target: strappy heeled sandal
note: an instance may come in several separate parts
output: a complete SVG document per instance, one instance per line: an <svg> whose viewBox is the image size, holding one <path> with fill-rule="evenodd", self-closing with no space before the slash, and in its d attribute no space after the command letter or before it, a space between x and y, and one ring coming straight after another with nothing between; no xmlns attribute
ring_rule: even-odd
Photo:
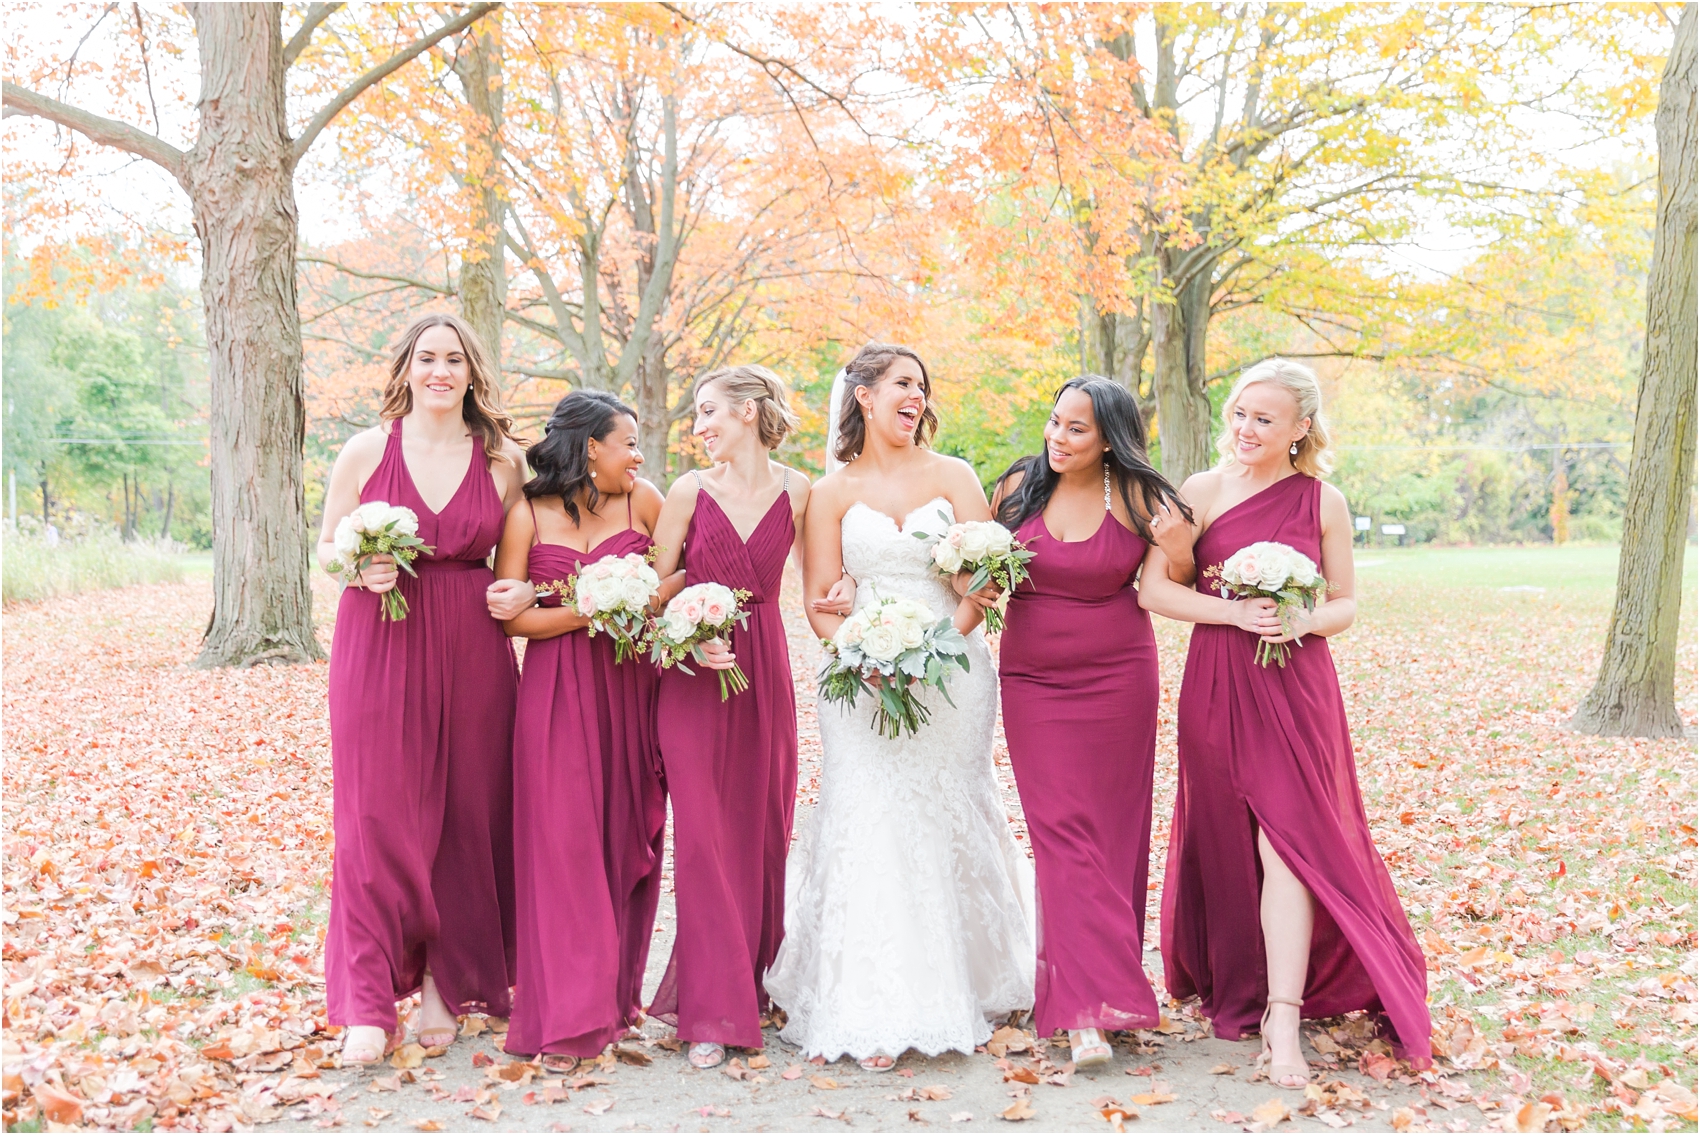
<svg viewBox="0 0 1700 1135"><path fill-rule="evenodd" d="M431 991L441 1003L441 995L436 993L436 985L430 973L426 972L423 977L421 1003L419 1011L421 1024L417 1034L418 1043L426 1049L443 1048L452 1045L458 1037L459 1029L458 1021L451 1020L450 1024L426 1027L423 1023L424 1011L424 986L428 983ZM443 1003L445 1010L447 1005Z"/></svg>
<svg viewBox="0 0 1700 1135"><path fill-rule="evenodd" d="M876 1073L883 1073L892 1071L895 1067L896 1058L883 1054L877 1053L869 1057L858 1060L857 1064L865 1071ZM882 1059L885 1063L881 1064Z"/></svg>
<svg viewBox="0 0 1700 1135"><path fill-rule="evenodd" d="M1265 1071L1269 1081L1276 1086L1288 1090L1302 1090L1309 1081L1310 1076L1308 1065L1302 1062L1297 1064L1277 1064L1272 1061L1272 1050L1267 1035L1269 1016L1275 1004L1286 1004L1302 1010L1302 1000L1271 995L1266 998L1266 1007L1260 1023L1261 1050L1256 1063L1257 1069ZM1298 1080L1289 1084L1288 1080Z"/></svg>
<svg viewBox="0 0 1700 1135"><path fill-rule="evenodd" d="M540 1058L542 1068L547 1072L559 1074L565 1074L573 1072L580 1062L579 1058L568 1054L543 1054Z"/></svg>
<svg viewBox="0 0 1700 1135"><path fill-rule="evenodd" d="M358 1067L379 1063L392 1053L397 1046L394 1036L377 1026L351 1026L346 1029L340 1052L341 1062L344 1067ZM377 1039L372 1038L371 1033L377 1033Z"/></svg>
<svg viewBox="0 0 1700 1135"><path fill-rule="evenodd" d="M688 1054L688 1060L696 1068L706 1070L719 1066L725 1060L725 1048L719 1044L710 1042L702 1042L691 1045Z"/></svg>
<svg viewBox="0 0 1700 1135"><path fill-rule="evenodd" d="M1069 1030L1071 1058L1077 1069L1100 1066L1110 1063L1113 1057L1113 1050L1101 1031L1096 1028Z"/></svg>

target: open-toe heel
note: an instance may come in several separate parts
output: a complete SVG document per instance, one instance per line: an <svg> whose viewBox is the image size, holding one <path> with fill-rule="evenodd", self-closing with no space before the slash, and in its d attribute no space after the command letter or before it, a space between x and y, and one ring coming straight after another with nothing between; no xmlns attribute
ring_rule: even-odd
<svg viewBox="0 0 1700 1135"><path fill-rule="evenodd" d="M542 1068L547 1072L559 1074L565 1074L573 1072L579 1064L579 1058L571 1055L554 1053L542 1055L540 1059Z"/></svg>
<svg viewBox="0 0 1700 1135"><path fill-rule="evenodd" d="M395 1048L393 1036L378 1026L352 1026L346 1029L340 1053L342 1066L349 1067L370 1065L383 1061Z"/></svg>
<svg viewBox="0 0 1700 1135"><path fill-rule="evenodd" d="M894 1058L884 1054L875 1054L869 1057L860 1059L856 1063L865 1071L876 1073L892 1072L896 1062Z"/></svg>
<svg viewBox="0 0 1700 1135"><path fill-rule="evenodd" d="M1302 1090L1309 1080L1310 1073L1307 1064L1278 1064L1273 1062L1272 1050L1267 1035L1269 1017L1274 1005L1279 1004L1293 1005L1296 1009L1302 1008L1302 1000L1271 995L1266 998L1266 1007L1260 1023L1261 1050L1256 1063L1257 1068L1264 1071L1269 1081L1276 1086L1288 1090Z"/></svg>
<svg viewBox="0 0 1700 1135"><path fill-rule="evenodd" d="M725 1048L717 1043L707 1042L692 1044L688 1054L688 1060L696 1068L705 1070L717 1067L725 1060Z"/></svg>
<svg viewBox="0 0 1700 1135"><path fill-rule="evenodd" d="M1106 1065L1112 1060L1113 1054L1111 1047L1099 1029L1093 1028L1070 1031L1071 1059L1077 1069Z"/></svg>

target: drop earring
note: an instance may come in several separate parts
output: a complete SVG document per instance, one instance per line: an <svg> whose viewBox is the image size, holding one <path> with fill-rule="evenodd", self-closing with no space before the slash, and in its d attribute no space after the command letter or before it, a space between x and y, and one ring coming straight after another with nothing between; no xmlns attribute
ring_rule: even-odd
<svg viewBox="0 0 1700 1135"><path fill-rule="evenodd" d="M1290 446L1290 455L1296 455L1298 451L1298 447L1296 441Z"/></svg>

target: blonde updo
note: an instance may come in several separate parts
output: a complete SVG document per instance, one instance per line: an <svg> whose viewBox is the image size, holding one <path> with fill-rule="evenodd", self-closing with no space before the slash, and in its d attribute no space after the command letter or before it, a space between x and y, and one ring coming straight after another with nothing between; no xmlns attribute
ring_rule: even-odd
<svg viewBox="0 0 1700 1135"><path fill-rule="evenodd" d="M1320 386L1316 375L1310 368L1300 363L1280 358L1271 358L1258 363L1241 374L1223 405L1223 429L1216 442L1221 458L1219 468L1237 464L1232 438L1233 414L1239 398L1248 387L1260 383L1275 385L1289 393L1297 404L1299 420L1310 419L1309 432L1297 441L1297 453L1289 457L1296 471L1318 479L1331 471L1332 459L1328 451L1331 439L1323 414Z"/></svg>
<svg viewBox="0 0 1700 1135"><path fill-rule="evenodd" d="M789 405L789 389L778 375L763 366L747 364L716 369L699 377L693 388L693 399L710 383L718 385L726 398L735 406L753 400L757 406L756 427L761 444L770 451L778 448L788 433L798 426L799 418Z"/></svg>

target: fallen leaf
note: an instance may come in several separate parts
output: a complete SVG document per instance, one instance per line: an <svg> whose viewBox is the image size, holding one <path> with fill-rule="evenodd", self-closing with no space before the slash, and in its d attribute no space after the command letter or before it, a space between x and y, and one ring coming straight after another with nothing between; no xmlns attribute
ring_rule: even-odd
<svg viewBox="0 0 1700 1135"><path fill-rule="evenodd" d="M440 1132L446 1129L441 1121L434 1119L423 1119L414 1121L412 1125L414 1129L425 1132Z"/></svg>
<svg viewBox="0 0 1700 1135"><path fill-rule="evenodd" d="M731 1114L730 1108L716 1106L714 1105L705 1105L694 1110L703 1118L713 1117L729 1118Z"/></svg>
<svg viewBox="0 0 1700 1135"><path fill-rule="evenodd" d="M787 1080L795 1080L800 1078L803 1074L804 1070L804 1066L799 1064L792 1064L781 1074L781 1078Z"/></svg>
<svg viewBox="0 0 1700 1135"><path fill-rule="evenodd" d="M765 1054L757 1053L749 1058L747 1062L748 1067L755 1070L762 1070L771 1067L771 1063L769 1059Z"/></svg>
<svg viewBox="0 0 1700 1135"><path fill-rule="evenodd" d="M471 1063L473 1067L485 1067L494 1065L496 1060L487 1053L482 1051L476 1051L471 1058Z"/></svg>
<svg viewBox="0 0 1700 1135"><path fill-rule="evenodd" d="M1137 1094L1132 1097L1132 1103L1136 1106L1154 1106L1174 1102L1177 1098L1174 1094L1162 1091L1152 1091Z"/></svg>
<svg viewBox="0 0 1700 1135"><path fill-rule="evenodd" d="M42 1112L51 1122L64 1125L75 1125L81 1122L84 1105L83 1100L44 1081L36 1084L32 1089L32 1096Z"/></svg>
<svg viewBox="0 0 1700 1135"><path fill-rule="evenodd" d="M974 1117L972 1112L959 1112L951 1113L950 1118L950 1122L955 1123L962 1123L971 1122Z"/></svg>
<svg viewBox="0 0 1700 1135"><path fill-rule="evenodd" d="M1236 1066L1229 1063L1223 1063L1213 1066L1210 1070L1210 1074L1215 1075L1234 1075L1237 1070Z"/></svg>
<svg viewBox="0 0 1700 1135"><path fill-rule="evenodd" d="M1000 1118L1010 1122L1022 1121L1033 1118L1037 1113L1028 1099L1022 1098L1017 1100L1000 1113Z"/></svg>
<svg viewBox="0 0 1700 1135"><path fill-rule="evenodd" d="M1262 1124L1267 1128L1273 1127L1282 1122L1291 1118L1291 1113L1286 1103L1278 1097L1269 1100L1253 1109L1251 1116L1254 1121Z"/></svg>
<svg viewBox="0 0 1700 1135"><path fill-rule="evenodd" d="M486 1104L481 1104L467 1112L468 1117L494 1123L499 1117L502 1111L502 1105L498 1102L492 1101Z"/></svg>
<svg viewBox="0 0 1700 1135"><path fill-rule="evenodd" d="M810 1113L811 1116L820 1117L836 1120L842 1119L845 1114L843 1110L837 1111L833 1111L823 1106L815 1106Z"/></svg>
<svg viewBox="0 0 1700 1135"><path fill-rule="evenodd" d="M597 1116L604 1114L614 1106L615 1100L607 1097L585 1103L583 1110L586 1114Z"/></svg>
<svg viewBox="0 0 1700 1135"><path fill-rule="evenodd" d="M836 1080L825 1076L810 1074L809 1081L812 1086L821 1090L838 1090L841 1086Z"/></svg>
<svg viewBox="0 0 1700 1135"><path fill-rule="evenodd" d="M622 1045L614 1047L614 1055L618 1061L634 1066L645 1067L652 1064L652 1058L641 1050Z"/></svg>

